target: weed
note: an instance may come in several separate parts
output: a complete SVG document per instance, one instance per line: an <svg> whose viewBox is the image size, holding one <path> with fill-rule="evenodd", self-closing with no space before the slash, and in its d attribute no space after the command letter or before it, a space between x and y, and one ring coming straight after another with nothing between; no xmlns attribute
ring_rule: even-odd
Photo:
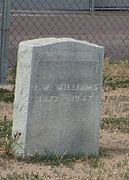
<svg viewBox="0 0 129 180"><path fill-rule="evenodd" d="M101 128L104 129L108 129L106 128L110 129L114 129L115 128L119 130L124 133L129 133L129 117L124 118L126 117L121 117L119 118L104 118L101 122Z"/></svg>
<svg viewBox="0 0 129 180"><path fill-rule="evenodd" d="M72 164L79 160L81 160L85 158L85 160L87 156L81 155L75 155L67 154L61 155L51 154L50 153L46 155L41 155L37 153L33 156L29 156L24 159L18 158L18 160L23 160L28 163L31 162L35 163L37 162L41 162L46 165L57 166L59 166L61 164L68 166L72 166Z"/></svg>
<svg viewBox="0 0 129 180"><path fill-rule="evenodd" d="M125 169L127 170L123 173L123 179L121 180L129 180L129 169Z"/></svg>
<svg viewBox="0 0 129 180"><path fill-rule="evenodd" d="M129 79L116 79L110 76L108 77L103 76L103 85L106 86L112 87L113 90L117 88L125 88L129 87Z"/></svg>
<svg viewBox="0 0 129 180"><path fill-rule="evenodd" d="M0 121L0 138L1 136L0 143L0 149L2 149L2 152L6 153L4 154L12 155L12 147L13 141L11 136L12 126L12 121L7 121L5 117L3 121Z"/></svg>
<svg viewBox="0 0 129 180"><path fill-rule="evenodd" d="M104 75L107 77L112 77L114 80L114 78L117 79L115 78L120 79L127 79L129 76L129 60L120 60L116 62L111 63L109 59L105 59L104 62Z"/></svg>
<svg viewBox="0 0 129 180"><path fill-rule="evenodd" d="M25 180L23 179L30 180L46 180L42 178L37 174L31 173L25 173L19 174L15 172L11 174L7 174L6 177L0 177L0 180Z"/></svg>
<svg viewBox="0 0 129 180"><path fill-rule="evenodd" d="M96 168L98 168L99 164L100 160L99 162L100 158L100 157L95 155L92 155L88 156L88 161L91 167Z"/></svg>
<svg viewBox="0 0 129 180"><path fill-rule="evenodd" d="M113 90L117 88L122 88L129 87L129 60L122 60L117 62L111 63L110 64L110 60L106 59L105 59L104 63L104 67L103 84L104 86L108 86L112 88Z"/></svg>
<svg viewBox="0 0 129 180"><path fill-rule="evenodd" d="M8 72L7 81L10 85L13 85L12 88L13 86L12 90L8 90L3 88L0 88L0 102L4 102L8 103L11 102L11 104L14 100L14 92L15 86L16 72L16 68L10 68Z"/></svg>
<svg viewBox="0 0 129 180"><path fill-rule="evenodd" d="M60 166L61 164L70 168L72 168L73 167L75 163L80 162L85 162L90 163L88 164L94 168L96 168L101 164L100 162L100 158L103 156L100 152L100 155L92 155L78 154L74 155L70 154L60 155L53 154L45 155L41 155L37 153L33 156L29 156L23 159L21 158L17 158L17 160L21 161L25 161L27 163L35 163L39 162L44 164L45 165L56 166Z"/></svg>
<svg viewBox="0 0 129 180"><path fill-rule="evenodd" d="M108 151L106 148L104 148L100 147L99 152L99 157L106 158L104 157L109 157L110 155L109 149Z"/></svg>
<svg viewBox="0 0 129 180"><path fill-rule="evenodd" d="M0 91L0 102L4 102L8 103L11 102L11 104L14 100L14 91L12 91L5 89L1 88Z"/></svg>
<svg viewBox="0 0 129 180"><path fill-rule="evenodd" d="M15 85L16 73L16 68L10 68L8 72L7 78L7 82L12 85Z"/></svg>

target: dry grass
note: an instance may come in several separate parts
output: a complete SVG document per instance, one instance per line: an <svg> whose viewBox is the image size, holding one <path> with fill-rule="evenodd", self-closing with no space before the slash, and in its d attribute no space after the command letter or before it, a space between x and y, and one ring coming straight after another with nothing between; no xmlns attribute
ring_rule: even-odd
<svg viewBox="0 0 129 180"><path fill-rule="evenodd" d="M111 133L105 130L101 132L101 141L100 139L101 144L100 145L103 149L103 150L99 158L97 158L93 157L88 159L88 158L83 161L79 160L73 163L72 164L71 166L67 166L62 163L58 166L50 165L45 165L44 162L37 163L29 162L19 161L13 158L14 159L5 158L1 157L0 160L0 172L1 176L5 177L9 177L13 179L21 179L24 177L28 177L25 179L34 179L34 178L46 180L117 180L115 179L122 180L128 180L129 178L129 153L128 155L129 149L129 135L120 133L114 132Z"/></svg>
<svg viewBox="0 0 129 180"><path fill-rule="evenodd" d="M112 61L111 63L109 59L105 59L104 62L104 75L107 77L111 77L121 79L129 78L129 60L118 61L114 63Z"/></svg>
<svg viewBox="0 0 129 180"><path fill-rule="evenodd" d="M0 179L8 179L12 180L19 179L28 179L32 180L36 179L51 180L117 180L129 180L129 124L128 126L129 118L129 82L125 80L129 79L129 61L120 61L122 62L112 64L107 60L105 60L104 65L104 74L105 78L102 99L102 118L104 119L102 123L103 128L100 133L100 153L99 157L91 156L93 157L67 158L61 159L58 157L51 157L46 159L42 159L42 161L38 161L38 159L27 161L20 161L10 156L6 156L1 149L0 158ZM12 114L13 104L1 102L0 105L0 119L4 119L5 115L8 122L12 119ZM5 139L5 145L8 145L6 141L9 139ZM2 144L2 137L0 142Z"/></svg>
<svg viewBox="0 0 129 180"><path fill-rule="evenodd" d="M6 115L6 116L8 120L12 120L13 106L13 104L11 103L0 102L0 119L3 119L5 115Z"/></svg>
<svg viewBox="0 0 129 180"><path fill-rule="evenodd" d="M102 116L103 118L116 117L129 117L129 88L118 88L114 90L110 89L112 90L103 90L102 95L103 93L102 100Z"/></svg>

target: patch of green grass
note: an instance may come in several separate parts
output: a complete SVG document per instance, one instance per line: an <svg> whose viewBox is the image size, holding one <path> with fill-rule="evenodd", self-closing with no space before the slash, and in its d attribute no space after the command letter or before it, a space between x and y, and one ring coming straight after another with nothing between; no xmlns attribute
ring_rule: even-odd
<svg viewBox="0 0 129 180"><path fill-rule="evenodd" d="M11 136L12 122L13 121L1 120L0 123L0 137L5 137L8 133L8 136Z"/></svg>
<svg viewBox="0 0 129 180"><path fill-rule="evenodd" d="M10 68L8 72L7 78L7 82L12 85L15 85L16 75L16 68Z"/></svg>
<svg viewBox="0 0 129 180"><path fill-rule="evenodd" d="M57 166L61 165L62 164L66 166L71 167L77 162L88 162L93 168L97 168L101 163L101 157L108 156L108 153L102 150L100 150L99 155L93 155L87 156L83 154L72 155L70 154L58 155L49 153L48 152L46 156L41 155L37 153L33 156L30 156L24 159L18 158L16 158L20 161L24 161L27 163L35 163L40 162L46 165ZM5 117L3 121L2 119L0 122L0 150L1 148L4 153L3 154L10 157L15 157L13 156L14 152L12 150L12 146L16 145L13 143L15 143L12 139L11 135L12 127L12 121L8 121ZM103 119L101 123L101 127L107 129L107 128L112 129L117 129L125 133L129 133L129 118L125 118L121 117L122 118L107 118Z"/></svg>
<svg viewBox="0 0 129 180"><path fill-rule="evenodd" d="M101 122L101 128L104 129L117 129L121 131L123 133L129 133L129 117L122 117L118 118L104 118Z"/></svg>
<svg viewBox="0 0 129 180"><path fill-rule="evenodd" d="M43 165L58 166L62 164L70 168L72 168L76 162L87 162L90 166L94 168L98 168L100 166L101 162L101 157L106 156L107 156L107 153L105 151L101 150L100 149L99 155L92 155L88 156L84 154L80 154L74 155L70 154L58 155L49 153L46 155L44 155L44 156L37 153L33 156L29 156L23 159L19 157L19 159L17 156L17 160L19 161L23 161L27 163L37 163L39 162L45 164ZM1 157L8 159L9 158L14 158L14 153L12 149L12 148L15 144L15 143L12 139L11 135L12 129L12 121L7 121L5 117L5 120L1 121L0 122L0 150L1 148L3 153ZM14 174L14 175L9 177L9 178L14 177L11 179L15 178L15 176L20 178L19 176Z"/></svg>
<svg viewBox="0 0 129 180"><path fill-rule="evenodd" d="M19 174L15 172L11 174L7 174L6 177L2 177L1 175L0 180L46 180L44 178L39 176L39 175L32 172L33 173L25 173Z"/></svg>
<svg viewBox="0 0 129 180"><path fill-rule="evenodd" d="M8 90L3 88L0 88L0 102L12 103L14 100L14 92L15 86L16 72L16 68L10 68L8 72L7 78L7 82L11 85L13 85L12 88L12 90Z"/></svg>
<svg viewBox="0 0 129 180"><path fill-rule="evenodd" d="M14 100L14 91L12 91L5 89L1 88L0 91L0 102L4 102L8 103L11 102L11 104Z"/></svg>
<svg viewBox="0 0 129 180"><path fill-rule="evenodd" d="M101 164L101 158L104 157L108 156L110 155L105 152L100 152L102 151L100 148L100 151L98 155L94 155L90 154L92 155L78 154L74 155L70 154L61 155L51 154L50 153L46 155L41 155L37 153L33 156L29 156L25 158L24 159L19 157L19 158L16 159L20 161L25 161L27 163L35 163L39 162L44 164L45 165L56 166L60 166L61 164L65 166L70 167L70 168L74 166L75 163L80 162L87 162L91 167L96 168Z"/></svg>
<svg viewBox="0 0 129 180"><path fill-rule="evenodd" d="M122 174L122 180L129 180L129 168L126 168L125 172Z"/></svg>
<svg viewBox="0 0 129 180"><path fill-rule="evenodd" d="M67 154L63 155L58 155L49 153L46 155L41 155L37 153L33 156L29 156L23 159L22 158L18 158L18 160L22 161L22 160L26 162L27 163L33 162L34 163L41 162L46 165L57 166L61 165L62 164L66 166L67 166L71 167L75 162L79 161L83 161L87 159L87 156L85 155L80 154L76 155Z"/></svg>
<svg viewBox="0 0 129 180"><path fill-rule="evenodd" d="M2 121L0 121L0 148L4 154L11 155L12 155L12 147L13 141L11 136L12 128L12 121L7 121L6 119Z"/></svg>
<svg viewBox="0 0 129 180"><path fill-rule="evenodd" d="M60 156L55 154L47 153L47 155L44 155L44 156L37 153L33 156L28 156L28 157L23 159L21 158L17 158L17 160L21 161L21 160L26 162L27 163L34 163L41 162L46 165L57 166L58 166L61 164L65 165L66 166L71 167L73 166L75 162L79 161L83 162L84 161L88 161L90 165L92 165L94 168L98 166L98 163L99 157L94 155L92 156L87 156L83 154L79 154L75 155L68 154L60 155ZM3 153L3 158L4 156L13 157L13 156L14 153L12 149L14 143L15 143L13 139L12 141L12 121L10 121L6 120L6 116L3 121L2 119L0 122L0 149L2 149Z"/></svg>
<svg viewBox="0 0 129 180"><path fill-rule="evenodd" d="M89 163L91 167L96 168L98 168L100 163L100 157L102 156L98 155L100 156L93 155L89 155L88 158L88 163Z"/></svg>
<svg viewBox="0 0 129 180"><path fill-rule="evenodd" d="M104 158L108 157L109 159L110 154L109 150L108 150L104 148L100 148L99 151L98 155L89 155L87 158L89 165L94 168L98 168L102 166L103 166L102 159L103 158Z"/></svg>
<svg viewBox="0 0 129 180"><path fill-rule="evenodd" d="M129 87L129 78L127 79L122 79L114 78L110 76L106 77L107 76L103 76L103 85L106 86L111 87L113 90L117 88L125 88Z"/></svg>

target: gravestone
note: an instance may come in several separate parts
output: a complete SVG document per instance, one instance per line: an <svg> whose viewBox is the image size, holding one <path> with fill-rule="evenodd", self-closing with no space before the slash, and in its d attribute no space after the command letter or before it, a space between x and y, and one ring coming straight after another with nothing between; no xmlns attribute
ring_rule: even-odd
<svg viewBox="0 0 129 180"><path fill-rule="evenodd" d="M100 115L102 78L102 64L104 53L104 48L94 44L91 44L85 41L80 41L67 38L62 38L58 39L54 38L47 38L43 39L39 39L21 42L19 46L18 57L18 62L16 84L14 108L13 137L17 140L17 144L15 147L15 151L16 155L25 157L25 156L38 154L45 155L50 153L58 155L67 154L97 154L99 146Z"/></svg>

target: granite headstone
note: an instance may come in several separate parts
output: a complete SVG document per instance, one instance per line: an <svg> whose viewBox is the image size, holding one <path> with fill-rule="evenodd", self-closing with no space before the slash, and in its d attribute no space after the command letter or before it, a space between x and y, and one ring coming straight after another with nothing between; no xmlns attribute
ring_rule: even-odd
<svg viewBox="0 0 129 180"><path fill-rule="evenodd" d="M25 157L29 155L35 155L35 153L42 155L46 155L50 153L60 155L65 154L97 154L99 147L99 138L101 105L102 70L102 65L104 53L104 48L94 44L91 44L85 41L80 41L67 38L47 38L43 39L39 39L26 41L20 43L18 53L18 62L16 84L14 108L13 135L14 138L17 142L15 148L15 153L16 155Z"/></svg>

